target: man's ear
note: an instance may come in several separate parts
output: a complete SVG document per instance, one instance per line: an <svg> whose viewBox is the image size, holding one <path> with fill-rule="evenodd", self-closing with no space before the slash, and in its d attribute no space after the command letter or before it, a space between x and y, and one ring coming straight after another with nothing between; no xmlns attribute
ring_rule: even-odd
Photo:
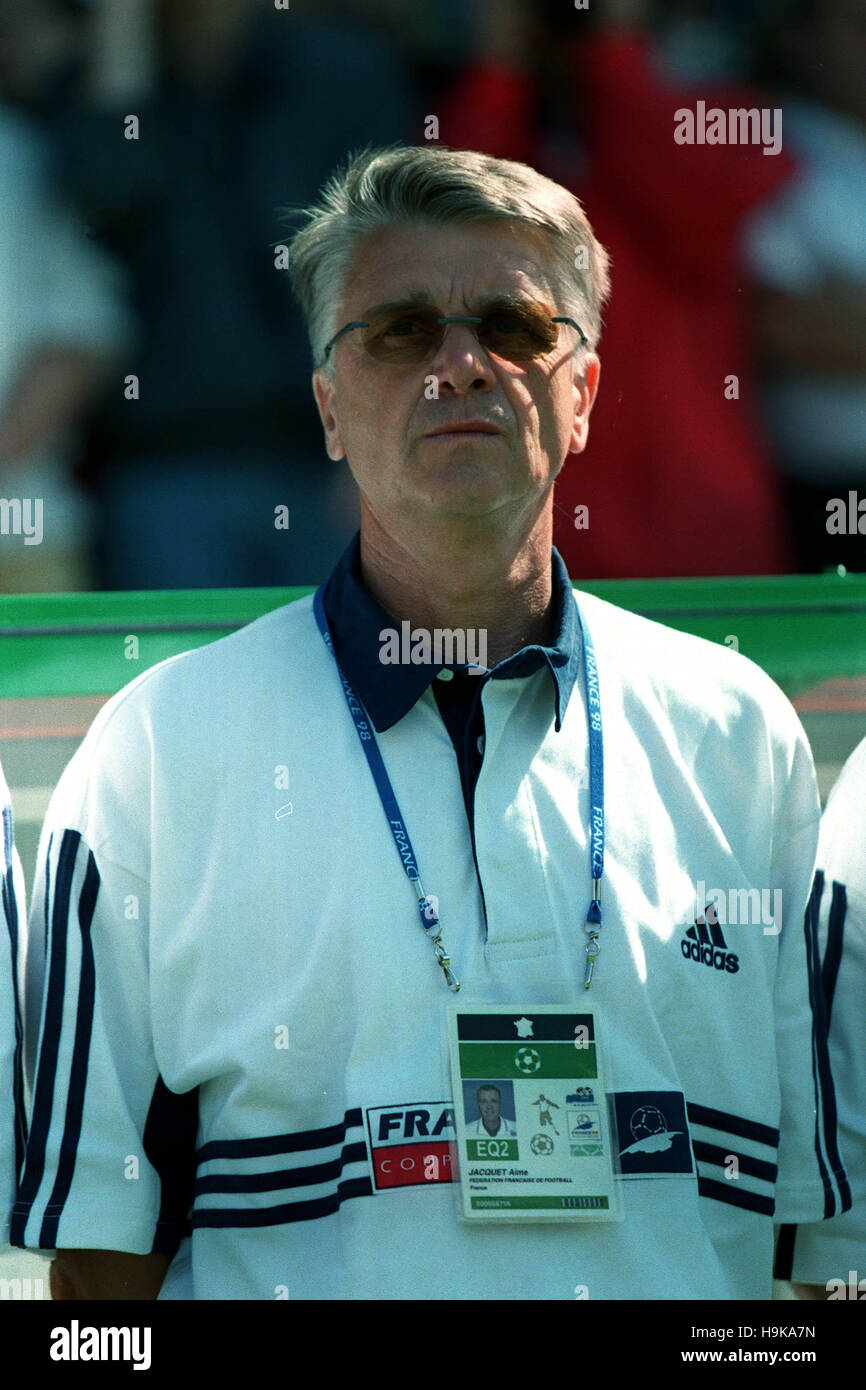
<svg viewBox="0 0 866 1390"><path fill-rule="evenodd" d="M346 454L336 413L335 386L330 374L322 368L318 368L313 372L312 381L313 391L325 433L326 452L333 461L342 460Z"/></svg>
<svg viewBox="0 0 866 1390"><path fill-rule="evenodd" d="M589 418L598 390L601 366L598 356L594 353L587 353L584 357L573 384L575 410L568 452L579 453L585 449L589 431Z"/></svg>

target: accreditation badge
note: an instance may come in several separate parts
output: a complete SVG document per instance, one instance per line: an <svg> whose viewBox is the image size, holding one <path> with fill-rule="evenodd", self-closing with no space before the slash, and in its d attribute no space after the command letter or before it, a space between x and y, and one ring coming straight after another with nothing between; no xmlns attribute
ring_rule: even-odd
<svg viewBox="0 0 866 1390"><path fill-rule="evenodd" d="M598 1006L530 1005L524 1010L498 1004L453 1004L447 1012L448 1046L453 1088L456 1138L454 1166L459 1174L459 1214L467 1220L528 1221L608 1221L622 1217L614 1168L615 1138L606 1095Z"/></svg>

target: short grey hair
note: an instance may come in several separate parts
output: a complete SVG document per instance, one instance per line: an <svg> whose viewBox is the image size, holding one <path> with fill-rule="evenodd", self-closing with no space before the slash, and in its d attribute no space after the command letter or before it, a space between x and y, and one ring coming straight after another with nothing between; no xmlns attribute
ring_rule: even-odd
<svg viewBox="0 0 866 1390"><path fill-rule="evenodd" d="M599 343L602 310L610 292L609 256L595 237L579 200L565 188L525 164L469 150L454 150L447 147L394 145L386 148L367 148L349 156L324 185L319 201L308 208L290 210L304 219L288 244L292 285L306 319L314 364L322 367L325 347L341 326L337 320L356 239L383 227L418 222L458 224L484 220L506 220L544 231L550 239L565 301L558 308L580 322L591 350Z"/></svg>

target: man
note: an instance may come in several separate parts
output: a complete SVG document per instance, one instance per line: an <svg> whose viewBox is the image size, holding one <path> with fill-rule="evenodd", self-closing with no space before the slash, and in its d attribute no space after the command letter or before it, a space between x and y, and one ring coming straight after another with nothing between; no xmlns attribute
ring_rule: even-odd
<svg viewBox="0 0 866 1390"><path fill-rule="evenodd" d="M817 924L817 944L821 961L822 991L826 1007L830 1054L836 1086L840 1132L849 1169L854 1208L821 1224L787 1227L780 1233L777 1274L813 1287L813 1296L835 1299L866 1296L866 1064L862 1042L866 996L866 874L863 847L866 842L866 796L864 792L866 738L849 757L829 797L822 819L816 875L811 903Z"/></svg>
<svg viewBox="0 0 866 1390"><path fill-rule="evenodd" d="M347 461L361 492L362 530L321 592L144 674L106 705L57 787L41 838L32 973L47 980L28 1155L12 1238L57 1252L56 1296L570 1298L577 1283L592 1297L768 1297L775 1220L819 1220L849 1201L826 1101L831 1086L802 931L820 812L809 747L790 705L763 672L726 649L673 632L573 591L550 541L554 482L567 453L583 451L601 368L595 351L608 284L606 258L574 196L525 166L440 147L364 152L333 178L292 243L294 283L307 318L316 366L313 382L330 457ZM593 1003L608 1049L608 1086L620 1120L625 1219L573 1230L560 1221L503 1229L456 1221L447 1161L457 1087L441 1080L442 1014L459 981L462 1000L514 1007L515 1038L539 1040L533 1008ZM725 951L686 953L705 940L703 881L745 895L782 888L781 934L725 919ZM434 635L485 632L488 670L423 659ZM537 1072L537 1047L524 1040L516 1054L523 1075ZM396 632L407 639L404 665L382 663ZM39 962L47 911L47 964Z"/></svg>
<svg viewBox="0 0 866 1390"><path fill-rule="evenodd" d="M467 1125L467 1133L474 1136L487 1137L514 1136L515 1130L501 1114L502 1097L500 1088L492 1084L480 1087L475 1095L479 1114L478 1118Z"/></svg>

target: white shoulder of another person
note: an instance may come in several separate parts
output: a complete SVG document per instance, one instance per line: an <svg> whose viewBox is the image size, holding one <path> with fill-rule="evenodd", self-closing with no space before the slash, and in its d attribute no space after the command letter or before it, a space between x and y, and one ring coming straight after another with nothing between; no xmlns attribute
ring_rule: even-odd
<svg viewBox="0 0 866 1390"><path fill-rule="evenodd" d="M866 856L863 848L866 843L866 737L849 756L829 794L821 825L818 867L823 869L827 878L844 884L849 901L857 904L859 918L866 924Z"/></svg>

